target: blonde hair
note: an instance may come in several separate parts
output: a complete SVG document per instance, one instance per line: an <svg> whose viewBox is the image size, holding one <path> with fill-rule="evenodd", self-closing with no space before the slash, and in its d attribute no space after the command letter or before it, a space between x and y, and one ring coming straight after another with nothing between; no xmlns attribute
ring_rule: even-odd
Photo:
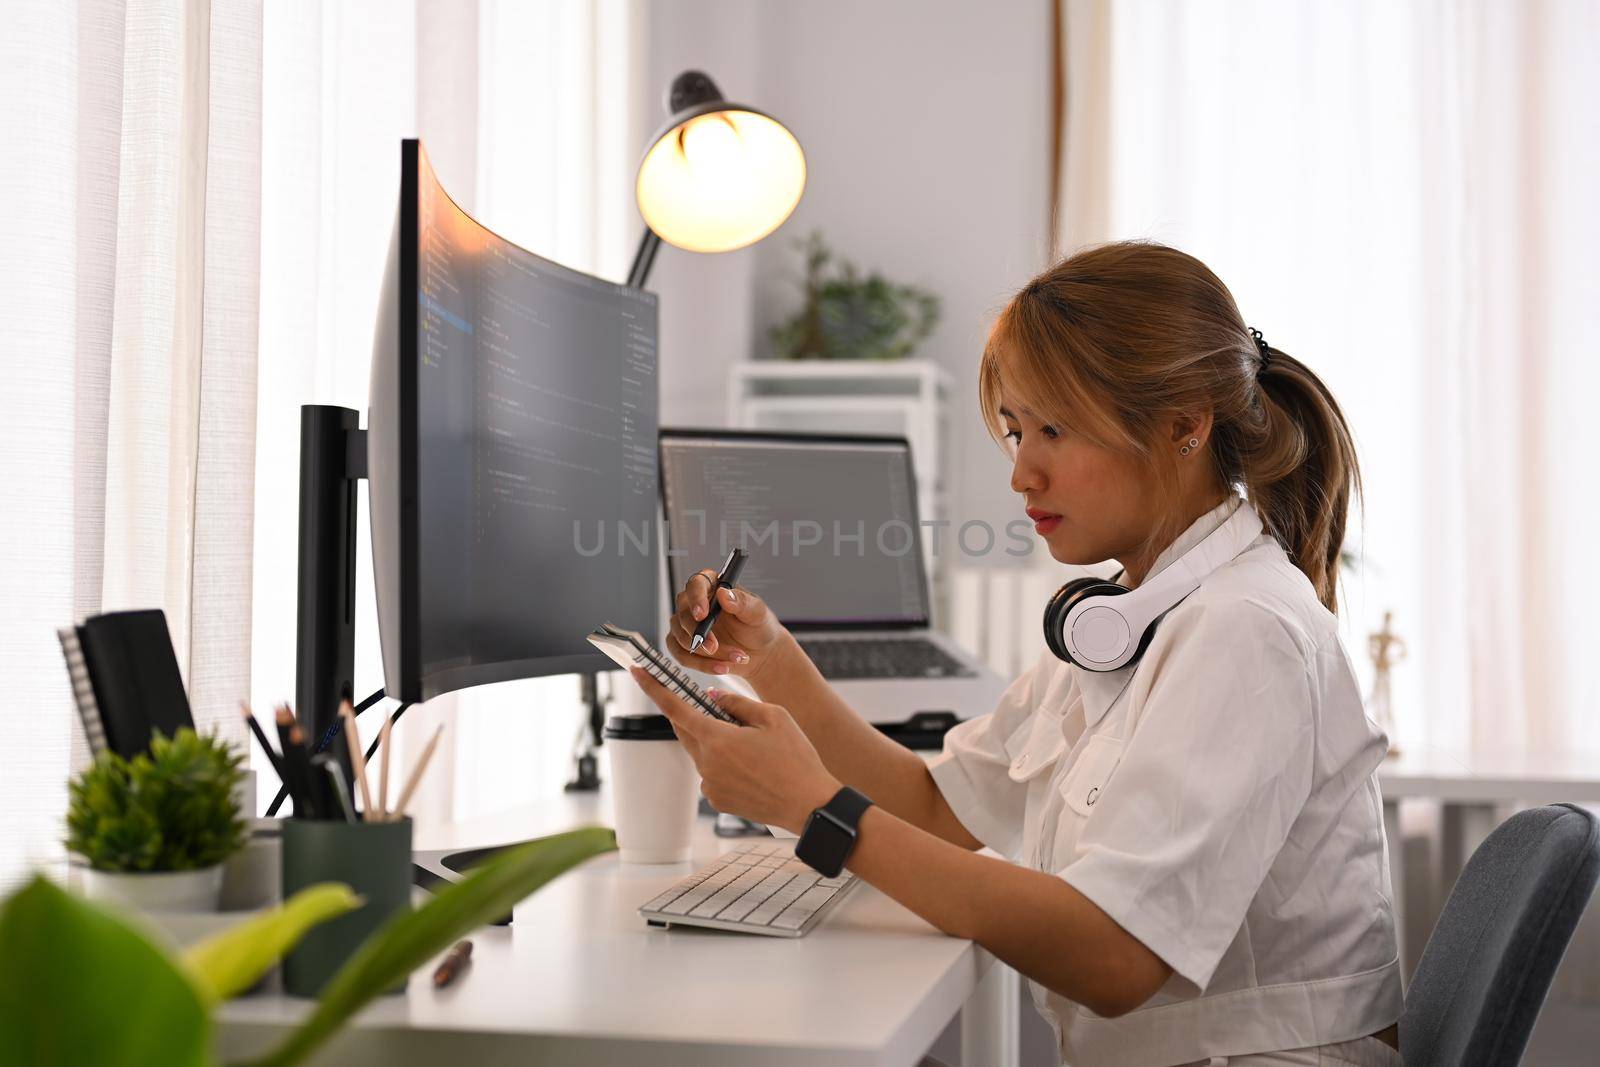
<svg viewBox="0 0 1600 1067"><path fill-rule="evenodd" d="M1213 414L1209 453L1219 487L1240 487L1329 611L1336 611L1338 564L1352 492L1359 498L1360 478L1353 442L1340 408L1324 384L1303 364L1276 348L1257 347L1225 285L1198 259L1155 242L1119 242L1084 249L1036 277L1008 303L991 331L980 365L979 398L984 420L997 441L1006 433L999 411L1002 378L1042 421L1061 424L1101 446L1136 458L1176 500L1178 455L1159 435L1167 420L1184 415ZM1169 513L1146 547L1160 549L1180 533L1186 517Z"/></svg>

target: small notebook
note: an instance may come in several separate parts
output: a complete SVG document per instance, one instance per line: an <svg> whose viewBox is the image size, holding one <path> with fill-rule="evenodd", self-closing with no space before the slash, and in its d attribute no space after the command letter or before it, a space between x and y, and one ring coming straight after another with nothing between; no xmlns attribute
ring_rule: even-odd
<svg viewBox="0 0 1600 1067"><path fill-rule="evenodd" d="M624 629L607 622L587 636L588 641L624 669L638 665L670 691L706 714L722 721L737 724L737 720L725 712L689 677L665 655L655 648L638 632Z"/></svg>
<svg viewBox="0 0 1600 1067"><path fill-rule="evenodd" d="M108 747L95 694L84 657L76 627L59 628L57 632L67 666L74 698L92 757L96 757Z"/></svg>
<svg viewBox="0 0 1600 1067"><path fill-rule="evenodd" d="M74 630L106 748L129 759L147 750L154 730L171 738L178 729L195 725L163 611L157 609L109 613L91 617ZM73 681L81 715L85 715L85 695L78 692L79 678L71 644L63 638L63 651ZM91 747L96 741L86 720Z"/></svg>

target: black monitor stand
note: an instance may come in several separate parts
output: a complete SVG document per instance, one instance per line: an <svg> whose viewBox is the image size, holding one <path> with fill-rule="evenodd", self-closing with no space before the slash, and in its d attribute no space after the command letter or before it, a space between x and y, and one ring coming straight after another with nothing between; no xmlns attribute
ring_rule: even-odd
<svg viewBox="0 0 1600 1067"><path fill-rule="evenodd" d="M323 405L303 405L301 411L297 600L296 713L309 739L321 740L336 722L342 700L353 699L358 483L367 477L367 432L359 427L359 413L351 408ZM590 737L578 754L574 780L566 786L569 791L597 790L600 782L595 751L603 741L604 701L600 698L597 674L581 674ZM498 850L484 849L440 856L432 869L414 863L415 880L426 889L460 875ZM329 746L349 776L351 769L347 744Z"/></svg>
<svg viewBox="0 0 1600 1067"><path fill-rule="evenodd" d="M317 744L336 721L341 701L353 697L357 486L367 475L367 436L354 409L323 405L305 405L301 407L295 711L308 738ZM347 745L329 746L349 776L351 769Z"/></svg>

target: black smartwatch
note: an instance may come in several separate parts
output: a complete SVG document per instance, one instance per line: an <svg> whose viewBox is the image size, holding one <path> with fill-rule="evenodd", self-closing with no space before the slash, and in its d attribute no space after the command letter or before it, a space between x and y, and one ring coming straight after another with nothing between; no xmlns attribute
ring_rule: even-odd
<svg viewBox="0 0 1600 1067"><path fill-rule="evenodd" d="M795 856L826 877L838 877L856 843L860 818L872 803L868 797L849 787L844 787L824 806L813 811L795 848Z"/></svg>

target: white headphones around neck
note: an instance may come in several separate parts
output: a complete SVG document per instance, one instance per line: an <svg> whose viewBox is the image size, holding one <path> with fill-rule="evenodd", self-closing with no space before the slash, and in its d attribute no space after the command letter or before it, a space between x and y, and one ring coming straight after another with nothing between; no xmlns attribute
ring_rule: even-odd
<svg viewBox="0 0 1600 1067"><path fill-rule="evenodd" d="M1242 502L1223 523L1191 549L1133 589L1103 579L1088 577L1067 582L1050 598L1044 613L1044 637L1049 650L1057 657L1084 670L1109 673L1138 660L1150 642L1162 617L1198 588L1208 575L1240 554L1264 529L1258 516L1248 503Z"/></svg>

